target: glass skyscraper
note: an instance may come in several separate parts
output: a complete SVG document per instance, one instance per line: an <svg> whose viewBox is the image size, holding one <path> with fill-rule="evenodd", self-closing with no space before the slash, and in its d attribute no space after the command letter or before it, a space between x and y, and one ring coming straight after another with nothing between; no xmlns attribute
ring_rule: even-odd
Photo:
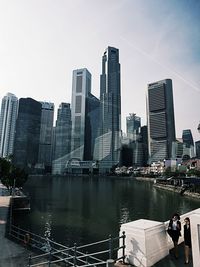
<svg viewBox="0 0 200 267"><path fill-rule="evenodd" d="M182 134L182 138L183 142L184 143L188 146L186 147L194 146L194 143L192 133L190 129L185 129L187 130L183 130Z"/></svg>
<svg viewBox="0 0 200 267"><path fill-rule="evenodd" d="M135 135L139 133L139 130L141 126L141 118L137 116L135 115L137 114L132 113L130 114L128 114L130 115L126 117L126 122L127 136L128 138L133 139Z"/></svg>
<svg viewBox="0 0 200 267"><path fill-rule="evenodd" d="M192 133L190 129L185 129L187 130L183 130L182 137L183 142L185 146L185 153L191 158L195 156L194 149L194 143Z"/></svg>
<svg viewBox="0 0 200 267"><path fill-rule="evenodd" d="M13 154L13 150L15 131L16 121L17 117L18 105L18 99L14 94L8 93L2 100L1 106L0 123L0 157L5 157Z"/></svg>
<svg viewBox="0 0 200 267"><path fill-rule="evenodd" d="M200 141L196 141L195 143L196 151L196 156L199 160L200 158Z"/></svg>
<svg viewBox="0 0 200 267"><path fill-rule="evenodd" d="M174 110L173 99L172 80L170 79L166 79L154 83L148 84L147 97L147 113L148 131L149 163L155 162L161 160L167 159L171 159L172 155L172 144L175 140L175 133Z"/></svg>
<svg viewBox="0 0 200 267"><path fill-rule="evenodd" d="M108 47L104 53L102 59L102 73L100 77L100 129L96 147L98 151L98 158L100 162L100 167L102 162L102 168L109 169L114 165L115 165L119 162L120 150L121 123L121 97L120 74L119 49L112 47Z"/></svg>
<svg viewBox="0 0 200 267"><path fill-rule="evenodd" d="M55 174L63 174L65 169L66 161L69 159L71 150L71 124L72 126L71 117L71 111L70 104L68 103L61 103L58 109L56 124L54 131L54 137L53 152L52 173Z"/></svg>
<svg viewBox="0 0 200 267"><path fill-rule="evenodd" d="M41 121L40 136L39 148L38 163L38 167L42 168L44 172L51 172L52 158L52 142L53 128L54 108L54 104L49 102L40 102L42 105Z"/></svg>
<svg viewBox="0 0 200 267"><path fill-rule="evenodd" d="M75 70L73 72L72 97L72 151L71 156L78 159L82 161L89 160L93 159L94 148L94 144L97 134L99 119L99 101L91 92L91 75L89 71L85 68L81 69Z"/></svg>
<svg viewBox="0 0 200 267"><path fill-rule="evenodd" d="M20 98L19 103L18 115L16 125L16 130L14 146L13 161L16 166L26 169L30 173L34 172L36 165L38 162L39 142L40 138L41 118L41 110L42 106L41 103L31 98Z"/></svg>

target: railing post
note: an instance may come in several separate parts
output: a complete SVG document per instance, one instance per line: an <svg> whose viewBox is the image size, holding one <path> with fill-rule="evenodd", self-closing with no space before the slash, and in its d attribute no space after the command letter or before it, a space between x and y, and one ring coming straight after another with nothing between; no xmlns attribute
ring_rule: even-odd
<svg viewBox="0 0 200 267"><path fill-rule="evenodd" d="M77 245L78 244L74 243L74 256L73 260L74 262L74 266L78 265L77 264Z"/></svg>
<svg viewBox="0 0 200 267"><path fill-rule="evenodd" d="M123 248L122 249L123 263L125 263L125 237L126 239L125 231L123 231L122 234L123 234L122 237L122 244Z"/></svg>
<svg viewBox="0 0 200 267"><path fill-rule="evenodd" d="M49 258L48 267L50 267L51 263L51 250L49 253Z"/></svg>
<svg viewBox="0 0 200 267"><path fill-rule="evenodd" d="M86 264L88 264L88 254L87 250L85 254L86 256Z"/></svg>
<svg viewBox="0 0 200 267"><path fill-rule="evenodd" d="M32 257L30 253L28 260L28 266L30 267L31 265L31 257Z"/></svg>
<svg viewBox="0 0 200 267"><path fill-rule="evenodd" d="M112 245L113 242L112 235L109 235L109 259L112 259L113 249L113 243Z"/></svg>
<svg viewBox="0 0 200 267"><path fill-rule="evenodd" d="M19 228L17 228L17 237L20 238L20 231ZM18 226L17 226L18 227Z"/></svg>
<svg viewBox="0 0 200 267"><path fill-rule="evenodd" d="M112 259L108 259L106 262L106 267L114 267L114 260Z"/></svg>

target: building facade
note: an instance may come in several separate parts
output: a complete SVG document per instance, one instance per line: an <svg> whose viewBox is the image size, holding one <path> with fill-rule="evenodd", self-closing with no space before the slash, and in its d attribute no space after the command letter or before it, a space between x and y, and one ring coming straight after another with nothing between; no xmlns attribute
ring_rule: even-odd
<svg viewBox="0 0 200 267"><path fill-rule="evenodd" d="M102 168L109 169L114 165L118 164L120 155L120 151L121 123L121 95L120 74L119 51L117 48L112 47L108 47L104 53L102 59L102 73L100 77L100 128L99 135L98 139L96 143L96 148L98 152L98 159L102 164Z"/></svg>
<svg viewBox="0 0 200 267"><path fill-rule="evenodd" d="M196 151L196 156L199 160L200 158L200 141L196 141L195 143Z"/></svg>
<svg viewBox="0 0 200 267"><path fill-rule="evenodd" d="M2 100L1 106L0 123L0 157L6 157L13 154L15 131L16 123L18 108L18 99L14 94L8 93Z"/></svg>
<svg viewBox="0 0 200 267"><path fill-rule="evenodd" d="M70 104L68 103L61 103L58 109L57 116L56 125L54 129L53 139L54 139L53 147L52 151L53 154L52 171L53 174L63 174L64 172L66 161L65 157L68 156L68 158L71 151L71 124L72 126L71 117L71 111Z"/></svg>
<svg viewBox="0 0 200 267"><path fill-rule="evenodd" d="M182 135L182 139L185 146L185 149L190 158L194 157L195 155L194 143L192 133L190 129L185 129L187 130L183 130Z"/></svg>
<svg viewBox="0 0 200 267"><path fill-rule="evenodd" d="M193 146L194 148L194 143L192 133L190 129L185 129L187 130L183 130L182 135L182 139L184 144L185 143L188 147Z"/></svg>
<svg viewBox="0 0 200 267"><path fill-rule="evenodd" d="M49 102L40 102L42 106L41 117L40 139L39 146L38 164L38 168L41 168L42 171L46 173L51 173L52 157L52 147L53 129L54 109L54 104Z"/></svg>
<svg viewBox="0 0 200 267"><path fill-rule="evenodd" d="M38 162L39 142L40 138L41 118L41 110L42 106L41 103L31 98L20 98L19 103L18 115L16 125L16 131L14 145L13 161L15 165L21 168L24 168L27 172L31 173L35 172L35 167Z"/></svg>
<svg viewBox="0 0 200 267"><path fill-rule="evenodd" d="M72 149L71 149L73 157L78 159L82 161L92 160L93 158L94 145L95 139L97 135L98 126L99 118L98 120L99 112L99 101L96 97L91 94L91 75L89 71L85 68L81 69L75 70L73 72L72 97L72 140L71 145Z"/></svg>
<svg viewBox="0 0 200 267"><path fill-rule="evenodd" d="M155 162L160 160L169 159L172 157L172 143L176 140L175 135L174 107L173 103L173 99L172 80L170 79L166 79L154 83L148 84L147 97L147 111L148 133L148 141L149 159L149 163Z"/></svg>
<svg viewBox="0 0 200 267"><path fill-rule="evenodd" d="M139 130L141 126L141 118L137 116L135 115L137 114L132 113L130 114L128 114L130 115L126 117L126 125L127 133L127 137L131 139L134 139L134 136L139 133Z"/></svg>

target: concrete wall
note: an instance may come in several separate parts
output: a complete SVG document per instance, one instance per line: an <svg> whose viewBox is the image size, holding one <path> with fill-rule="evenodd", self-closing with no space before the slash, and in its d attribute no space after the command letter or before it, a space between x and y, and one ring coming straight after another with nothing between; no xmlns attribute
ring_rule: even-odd
<svg viewBox="0 0 200 267"><path fill-rule="evenodd" d="M197 209L195 213L190 216L191 226L192 245L192 249L193 263L193 267L199 267L200 265L200 209Z"/></svg>
<svg viewBox="0 0 200 267"><path fill-rule="evenodd" d="M126 247L125 252L126 257L125 262L136 266L143 267L149 267L151 266L165 257L169 254L169 249L173 248L173 243L170 238L166 231L169 221L165 222L160 222L148 220L141 219L135 221L124 224L121 225L120 232L120 236L124 230L126 235L125 243ZM183 243L183 233L184 217L190 217L191 221L191 226L193 259L194 267L199 267L200 251L200 209L196 209L188 213L181 215L182 235L179 239L179 243ZM122 253L120 250L118 257L122 257Z"/></svg>

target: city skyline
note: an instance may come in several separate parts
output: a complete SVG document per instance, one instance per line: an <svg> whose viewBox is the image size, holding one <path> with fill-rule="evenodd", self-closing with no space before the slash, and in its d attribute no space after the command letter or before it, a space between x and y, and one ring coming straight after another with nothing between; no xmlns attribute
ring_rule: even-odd
<svg viewBox="0 0 200 267"><path fill-rule="evenodd" d="M9 92L15 94L18 98L31 97L39 101L47 101L54 102L56 111L61 102L71 102L72 70L85 67L92 73L92 92L99 98L100 90L101 56L106 47L113 46L119 49L121 66L122 128L125 133L126 116L130 113L135 113L142 118L142 125L146 124L146 110L145 97L148 83L168 78L172 79L173 83L176 136L181 137L183 129L191 129L195 141L199 140L199 134L197 128L200 118L200 114L198 110L200 57L199 59L200 18L198 17L200 6L199 1L169 1L163 5L163 1L133 1L88 1L86 5L82 0L70 2L62 1L57 2L51 1L17 1L1 1L0 16L0 31L3 41L0 45L0 54L1 58L0 69L0 101Z"/></svg>

